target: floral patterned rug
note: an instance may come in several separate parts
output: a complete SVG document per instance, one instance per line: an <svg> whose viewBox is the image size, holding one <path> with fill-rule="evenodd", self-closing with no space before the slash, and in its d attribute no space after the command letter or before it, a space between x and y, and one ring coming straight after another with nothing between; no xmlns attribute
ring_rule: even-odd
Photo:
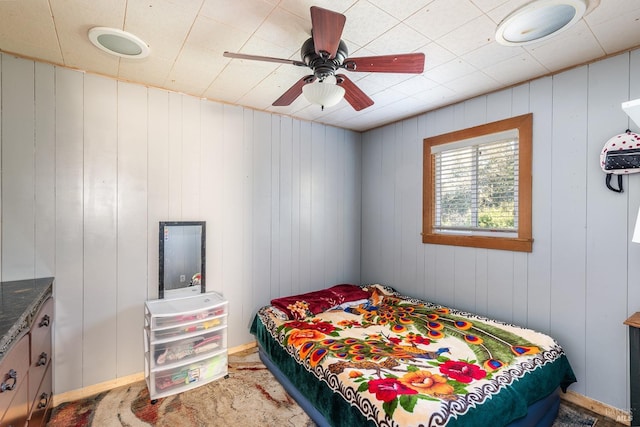
<svg viewBox="0 0 640 427"><path fill-rule="evenodd" d="M297 426L315 426L304 412L284 390L259 359L256 348L229 355L229 378L215 381L187 392L160 399L151 405L146 383L142 381L110 390L92 397L72 402L64 403L54 408L48 426L80 427L91 426L99 427L178 426Z"/></svg>
<svg viewBox="0 0 640 427"><path fill-rule="evenodd" d="M158 400L156 404L151 405L145 381L113 389L85 399L61 404L54 408L48 427L94 427L183 426L260 426L311 427L316 426L298 405L285 391L260 361L255 348L229 355L229 378L216 381L190 391ZM562 404L560 413L553 427L592 427L597 420Z"/></svg>

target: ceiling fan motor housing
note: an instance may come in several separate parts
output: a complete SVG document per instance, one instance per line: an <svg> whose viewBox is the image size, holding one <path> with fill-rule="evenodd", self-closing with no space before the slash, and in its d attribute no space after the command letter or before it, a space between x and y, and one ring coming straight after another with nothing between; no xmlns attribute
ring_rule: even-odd
<svg viewBox="0 0 640 427"><path fill-rule="evenodd" d="M329 76L334 75L336 70L341 67L344 61L348 56L348 51L345 43L341 39L334 58L330 59L329 57L329 53L322 52L323 56L316 53L313 38L309 38L301 47L301 56L302 60L308 67L312 69L316 77L321 80Z"/></svg>

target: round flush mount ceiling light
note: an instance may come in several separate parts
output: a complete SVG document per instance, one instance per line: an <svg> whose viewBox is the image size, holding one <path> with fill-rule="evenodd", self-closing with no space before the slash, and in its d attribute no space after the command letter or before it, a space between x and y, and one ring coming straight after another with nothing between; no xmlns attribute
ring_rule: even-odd
<svg viewBox="0 0 640 427"><path fill-rule="evenodd" d="M88 37L93 44L100 49L110 54L126 58L140 59L148 56L150 52L149 46L140 38L130 33L118 29L106 27L94 27L89 30Z"/></svg>
<svg viewBox="0 0 640 427"><path fill-rule="evenodd" d="M585 0L536 0L518 9L505 18L498 26L496 33L496 41L501 44L511 46L528 44L545 40L569 28L582 18L587 6Z"/></svg>

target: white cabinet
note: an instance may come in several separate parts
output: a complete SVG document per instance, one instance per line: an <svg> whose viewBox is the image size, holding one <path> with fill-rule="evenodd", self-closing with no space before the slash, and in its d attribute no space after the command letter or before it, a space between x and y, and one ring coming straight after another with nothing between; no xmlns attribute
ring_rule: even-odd
<svg viewBox="0 0 640 427"><path fill-rule="evenodd" d="M152 400L188 390L226 376L228 372L227 343L227 302L218 293L205 293L179 298L153 300L145 302L145 376L150 396Z"/></svg>

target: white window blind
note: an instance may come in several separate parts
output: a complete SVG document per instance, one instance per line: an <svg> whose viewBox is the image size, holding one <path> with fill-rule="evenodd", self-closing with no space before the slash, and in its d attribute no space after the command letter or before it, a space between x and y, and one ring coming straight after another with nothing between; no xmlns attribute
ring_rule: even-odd
<svg viewBox="0 0 640 427"><path fill-rule="evenodd" d="M517 235L518 223L518 132L514 130L431 147L435 158L435 215L434 232L445 233L491 235L498 233L504 236Z"/></svg>

